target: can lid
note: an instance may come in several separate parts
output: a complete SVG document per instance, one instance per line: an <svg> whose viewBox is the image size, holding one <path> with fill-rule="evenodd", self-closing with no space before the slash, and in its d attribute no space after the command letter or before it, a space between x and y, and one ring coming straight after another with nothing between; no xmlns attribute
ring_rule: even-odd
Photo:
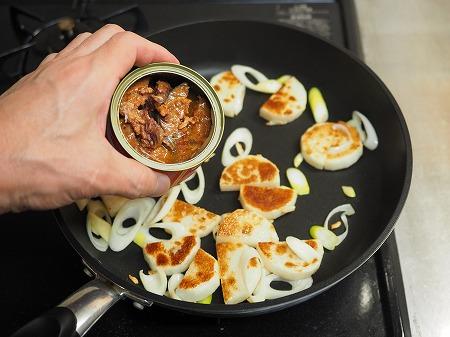
<svg viewBox="0 0 450 337"><path fill-rule="evenodd" d="M212 155L219 144L224 130L224 113L218 96L210 84L204 77L194 70L182 65L170 63L153 63L134 70L124 77L115 90L112 97L110 108L110 121L115 136L125 151L132 157L143 164L154 169L164 171L179 171L195 167L199 165ZM168 74L177 75L188 80L197 86L206 97L211 106L212 126L208 144L204 147L202 151L189 160L181 163L175 163L171 164L158 162L143 155L133 148L126 139L120 126L119 113L119 109L120 103L125 92L132 84L141 78L154 74Z"/></svg>

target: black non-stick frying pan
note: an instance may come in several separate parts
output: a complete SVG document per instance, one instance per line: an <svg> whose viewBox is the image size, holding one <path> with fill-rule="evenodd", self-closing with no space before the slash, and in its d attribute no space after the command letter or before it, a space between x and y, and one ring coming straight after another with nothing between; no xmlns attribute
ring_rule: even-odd
<svg viewBox="0 0 450 337"><path fill-rule="evenodd" d="M379 147L374 151L365 150L361 159L350 168L336 172L318 171L305 163L300 167L308 178L312 194L298 198L296 211L275 220L275 227L282 241L288 234L307 239L310 225L322 223L330 210L339 205L350 201L357 213L349 218L350 226L348 237L334 251L326 252L320 270L313 276L314 282L311 288L293 295L256 304L244 303L233 305L224 305L219 288L214 295L212 304L206 305L179 301L149 293L140 285L134 285L127 276L147 267L140 248L133 244L121 252L99 252L90 244L85 227L86 216L73 205L57 210L57 218L66 237L97 277L56 308L29 324L15 336L39 335L37 331L45 331L45 335L71 336L75 332L81 335L119 298L128 297L145 305L155 303L178 310L205 315L222 316L256 315L283 309L309 299L335 284L361 266L380 246L390 233L405 201L410 183L412 168L412 155L410 139L404 119L396 102L380 79L364 64L347 51L305 31L290 27L259 22L239 21L223 21L192 24L163 31L152 35L150 39L167 47L186 65L200 72L207 78L236 64L251 65L273 79L284 74L293 74L307 87L316 86L321 89L329 109L331 120L349 120L353 110L359 110L371 120L379 136ZM281 184L287 184L284 171L292 165L293 158L299 151L299 137L314 122L309 108L298 119L288 125L268 127L258 115L258 108L269 96L247 90L243 110L238 117L226 120L224 139L237 127L246 126L254 134L253 154L261 153L279 166L281 174ZM206 181L206 191L199 205L218 214L225 213L240 207L236 192L219 192L218 182L222 167L220 160L221 146L216 156L203 165ZM350 200L341 193L341 185L352 185L357 192L357 197ZM202 247L215 255L213 237L202 238Z"/></svg>

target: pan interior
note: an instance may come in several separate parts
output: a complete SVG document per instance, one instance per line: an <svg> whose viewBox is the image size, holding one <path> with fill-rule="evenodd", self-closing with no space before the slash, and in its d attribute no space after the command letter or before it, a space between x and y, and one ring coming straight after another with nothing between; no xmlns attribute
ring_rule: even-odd
<svg viewBox="0 0 450 337"><path fill-rule="evenodd" d="M153 295L128 281L128 274L137 275L140 269L148 269L140 250L134 243L122 252L100 252L94 249L87 237L85 227L85 215L72 206L61 209L60 218L64 232L86 261L109 278L127 288L136 295L175 308L214 315L235 315L260 313L279 309L305 300L325 289L354 270L371 255L387 236L395 221L399 211L398 205L403 203L410 177L409 156L409 137L402 117L391 97L383 85L367 68L339 49L311 35L295 29L265 23L231 22L202 23L179 27L150 36L150 40L164 45L176 55L182 63L198 71L208 79L216 73L229 69L232 64L242 64L252 66L273 79L285 74L295 75L307 89L315 85L322 91L328 107L331 121L349 120L353 110L359 110L371 120L379 136L379 147L374 151L365 150L362 158L351 168L335 172L319 171L304 163L299 167L308 178L312 194L298 197L296 211L275 220L275 227L282 241L288 234L308 239L308 230L312 224L322 224L330 210L341 204L351 202L357 213L349 218L350 230L347 239L332 252L326 252L320 270L313 276L314 284L310 289L288 297L256 304L245 303L234 306L224 306L219 287L214 296L212 305L208 306L179 302ZM261 154L274 162L280 168L281 185L288 185L285 170L293 165L292 160L299 151L299 139L303 132L314 123L309 106L300 118L287 125L268 127L258 115L259 106L270 96L247 90L243 111L234 119L227 118L223 140L212 159L203 165L206 182L205 194L198 205L218 214L228 212L240 207L237 192L220 192L218 183L222 167L220 160L224 141L235 128L244 126L250 129L254 137L252 154ZM214 241L211 235L202 239L202 247L215 255ZM353 185L357 195L354 199L347 198L341 191L341 185Z"/></svg>

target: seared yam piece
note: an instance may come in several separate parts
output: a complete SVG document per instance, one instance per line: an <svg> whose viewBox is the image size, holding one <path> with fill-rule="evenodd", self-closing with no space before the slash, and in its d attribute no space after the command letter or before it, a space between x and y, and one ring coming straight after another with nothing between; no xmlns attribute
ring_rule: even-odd
<svg viewBox="0 0 450 337"><path fill-rule="evenodd" d="M241 185L239 199L243 208L249 210L253 211L261 215L267 219L275 219L287 213L295 210L295 205L297 197L297 193L292 189L284 186L274 187L269 187L249 185Z"/></svg>
<svg viewBox="0 0 450 337"><path fill-rule="evenodd" d="M221 191L239 191L241 185L246 184L251 184L259 186L279 186L280 182L279 170L276 165L269 160L260 155L250 155L237 160L232 164L223 170L220 180L220 187Z"/></svg>
<svg viewBox="0 0 450 337"><path fill-rule="evenodd" d="M176 200L174 204L167 215L163 218L163 222L176 222L185 228L187 232L193 235L198 235L199 237L203 237L211 233L213 229L217 226L221 219L219 215L215 214L197 206L195 206L180 200Z"/></svg>
<svg viewBox="0 0 450 337"><path fill-rule="evenodd" d="M176 293L181 299L190 302L197 302L211 295L220 285L219 268L217 260L202 249L199 249L194 259L177 288Z"/></svg>
<svg viewBox="0 0 450 337"><path fill-rule="evenodd" d="M291 76L278 91L271 96L260 108L260 116L268 121L268 125L277 125L289 123L297 118L302 114L306 107L307 101L307 94L303 85L293 76Z"/></svg>
<svg viewBox="0 0 450 337"><path fill-rule="evenodd" d="M331 122L317 123L312 126L302 135L300 143L301 147L301 152L306 162L317 169L336 170L347 168L357 162L363 153L363 145L358 132L354 127L344 122L340 121L336 123Z"/></svg>
<svg viewBox="0 0 450 337"><path fill-rule="evenodd" d="M229 117L233 117L238 115L241 111L243 107L243 103L245 94L245 86L235 77L231 71L224 71L212 77L210 82L217 94L222 104L225 116Z"/></svg>
<svg viewBox="0 0 450 337"><path fill-rule="evenodd" d="M224 242L216 244L216 248L220 272L221 286L225 304L235 304L244 301L251 296L257 285L262 275L262 264L257 251L253 248L241 243Z"/></svg>
<svg viewBox="0 0 450 337"><path fill-rule="evenodd" d="M188 268L200 247L200 238L196 236L186 236L180 238L149 243L143 248L144 258L152 270L160 270L164 271L166 275L170 275L183 272Z"/></svg>
<svg viewBox="0 0 450 337"><path fill-rule="evenodd" d="M263 263L264 267L271 272L287 280L298 280L308 278L317 271L320 266L324 252L321 243L317 240L302 240L317 252L317 257L316 257L310 261L304 261L291 250L286 242L259 242L256 247Z"/></svg>
<svg viewBox="0 0 450 337"><path fill-rule="evenodd" d="M216 242L238 242L246 244L255 248L258 242L267 241L271 241L275 242L280 241L272 222L251 211L242 209L238 209L231 213L224 214L217 228L216 237Z"/></svg>

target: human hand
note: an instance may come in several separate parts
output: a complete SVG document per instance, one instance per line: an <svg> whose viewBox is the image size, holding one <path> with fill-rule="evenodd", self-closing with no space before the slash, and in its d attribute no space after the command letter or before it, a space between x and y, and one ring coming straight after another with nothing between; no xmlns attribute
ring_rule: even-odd
<svg viewBox="0 0 450 337"><path fill-rule="evenodd" d="M177 59L164 48L115 25L107 25L93 34L85 33L78 35L63 51L48 55L37 69L20 80L0 97L0 213L11 210L56 208L70 203L77 199L93 197L104 194L120 195L131 198L148 195L154 196L163 194L169 187L169 179L164 175L154 171L132 159L124 157L113 148L105 138L106 121L111 97L119 82L133 66L162 61L178 63Z"/></svg>

